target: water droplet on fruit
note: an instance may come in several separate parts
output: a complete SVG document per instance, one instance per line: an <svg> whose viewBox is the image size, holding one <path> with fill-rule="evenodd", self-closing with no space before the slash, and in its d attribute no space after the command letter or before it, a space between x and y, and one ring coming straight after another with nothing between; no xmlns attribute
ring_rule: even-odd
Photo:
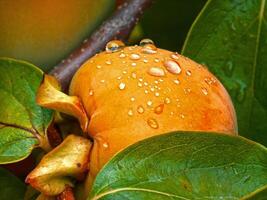
<svg viewBox="0 0 267 200"><path fill-rule="evenodd" d="M147 39L142 39L139 44L140 46L144 46L148 44L154 44L154 42L150 39L149 39L145 38Z"/></svg>
<svg viewBox="0 0 267 200"><path fill-rule="evenodd" d="M165 73L163 69L156 67L150 67L148 71L148 72L150 75L160 77L165 76Z"/></svg>
<svg viewBox="0 0 267 200"><path fill-rule="evenodd" d="M142 53L149 54L155 54L157 51L157 47L155 45L151 44L146 44L148 45L143 46L142 51L141 49Z"/></svg>
<svg viewBox="0 0 267 200"><path fill-rule="evenodd" d="M123 53L122 53L118 56L121 58L125 58L127 56Z"/></svg>
<svg viewBox="0 0 267 200"><path fill-rule="evenodd" d="M133 62L133 63L131 64L134 68L137 64Z"/></svg>
<svg viewBox="0 0 267 200"><path fill-rule="evenodd" d="M164 100L165 105L166 104L170 104L171 102L170 98L166 97Z"/></svg>
<svg viewBox="0 0 267 200"><path fill-rule="evenodd" d="M108 60L109 61L104 62L108 65L111 65L112 63L112 62Z"/></svg>
<svg viewBox="0 0 267 200"><path fill-rule="evenodd" d="M103 67L101 65L97 65L96 67L97 69L101 69Z"/></svg>
<svg viewBox="0 0 267 200"><path fill-rule="evenodd" d="M152 106L153 102L149 100L148 102L147 100L147 104L149 107Z"/></svg>
<svg viewBox="0 0 267 200"><path fill-rule="evenodd" d="M159 97L160 95L159 91L158 93L157 91L155 94L156 97Z"/></svg>
<svg viewBox="0 0 267 200"><path fill-rule="evenodd" d="M173 55L172 53L170 57L175 60L178 60L179 58L177 53L173 53Z"/></svg>
<svg viewBox="0 0 267 200"><path fill-rule="evenodd" d="M131 54L130 58L133 60L137 60L140 59L140 55L136 54Z"/></svg>
<svg viewBox="0 0 267 200"><path fill-rule="evenodd" d="M105 80L101 79L103 80L100 80L100 83L105 83Z"/></svg>
<svg viewBox="0 0 267 200"><path fill-rule="evenodd" d="M133 98L132 96L130 100L132 101L130 102L132 102L136 101L135 100L134 96Z"/></svg>
<svg viewBox="0 0 267 200"><path fill-rule="evenodd" d="M164 108L164 104L162 104L158 105L158 106L154 108L154 112L157 114L161 114L162 113Z"/></svg>
<svg viewBox="0 0 267 200"><path fill-rule="evenodd" d="M157 63L161 61L157 58L154 59L154 61Z"/></svg>
<svg viewBox="0 0 267 200"><path fill-rule="evenodd" d="M201 88L202 92L204 95L208 95L208 90L205 88Z"/></svg>
<svg viewBox="0 0 267 200"><path fill-rule="evenodd" d="M109 42L108 42L106 46L106 52L111 53L119 51L121 48L125 46L125 45L122 41L118 40L114 40Z"/></svg>
<svg viewBox="0 0 267 200"><path fill-rule="evenodd" d="M175 79L173 82L178 85L180 82L178 79Z"/></svg>
<svg viewBox="0 0 267 200"><path fill-rule="evenodd" d="M124 90L126 86L126 84L122 82L119 84L119 89L122 90Z"/></svg>
<svg viewBox="0 0 267 200"><path fill-rule="evenodd" d="M164 65L169 72L173 74L179 74L181 73L181 69L177 62L170 60L166 60L165 62L164 60Z"/></svg>
<svg viewBox="0 0 267 200"><path fill-rule="evenodd" d="M185 117L185 115L184 114L180 114L180 116L183 120Z"/></svg>
<svg viewBox="0 0 267 200"><path fill-rule="evenodd" d="M146 59L143 60L144 63L148 63L148 60Z"/></svg>
<svg viewBox="0 0 267 200"><path fill-rule="evenodd" d="M128 112L129 117L130 116L133 116L133 110L130 109Z"/></svg>
<svg viewBox="0 0 267 200"><path fill-rule="evenodd" d="M147 123L151 128L156 129L159 127L158 122L153 118L149 118L147 121Z"/></svg>
<svg viewBox="0 0 267 200"><path fill-rule="evenodd" d="M192 74L193 73L189 70L187 70L186 73L187 76L191 76Z"/></svg>
<svg viewBox="0 0 267 200"><path fill-rule="evenodd" d="M92 96L94 95L94 91L92 90L93 89L89 90L89 95Z"/></svg>
<svg viewBox="0 0 267 200"><path fill-rule="evenodd" d="M105 143L104 141L103 146L106 150L109 146L110 145L106 142Z"/></svg>
<svg viewBox="0 0 267 200"><path fill-rule="evenodd" d="M141 105L137 107L137 112L140 114L144 113L144 110L143 105L142 107Z"/></svg>
<svg viewBox="0 0 267 200"><path fill-rule="evenodd" d="M131 73L132 78L136 79L137 77L136 73L134 72Z"/></svg>

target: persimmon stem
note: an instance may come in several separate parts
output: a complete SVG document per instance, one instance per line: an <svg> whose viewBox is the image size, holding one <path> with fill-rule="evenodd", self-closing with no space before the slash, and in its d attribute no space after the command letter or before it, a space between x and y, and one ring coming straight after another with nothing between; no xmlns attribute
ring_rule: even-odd
<svg viewBox="0 0 267 200"><path fill-rule="evenodd" d="M142 15L145 9L149 7L153 0L126 0L124 4L120 5L113 15L102 24L88 39L84 40L83 44L77 49L67 58L61 62L61 63L54 67L50 73L51 75L55 76L60 83L63 91L66 91L72 78L75 73L84 62L95 54L102 50L105 46L107 42L113 39L119 39L125 41L128 37L137 22Z"/></svg>

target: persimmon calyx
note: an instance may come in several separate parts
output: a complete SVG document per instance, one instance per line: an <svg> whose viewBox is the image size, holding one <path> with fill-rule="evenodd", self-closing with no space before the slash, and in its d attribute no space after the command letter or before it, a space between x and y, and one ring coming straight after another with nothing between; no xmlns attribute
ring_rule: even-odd
<svg viewBox="0 0 267 200"><path fill-rule="evenodd" d="M64 191L67 186L73 186L72 179L74 178L78 179L84 175L87 170L88 166L90 149L92 144L88 139L79 136L73 135L69 135L61 144L44 156L40 162L34 170L27 176L26 181L28 183L33 187L38 190L45 195L52 196L58 195Z"/></svg>
<svg viewBox="0 0 267 200"><path fill-rule="evenodd" d="M52 76L48 75L45 75L43 81L38 90L37 95L36 101L40 106L55 110L75 117L79 120L80 124L81 127L84 132L86 132L89 121L85 110L79 97L75 96L69 96L64 93L60 91L60 86L56 79Z"/></svg>

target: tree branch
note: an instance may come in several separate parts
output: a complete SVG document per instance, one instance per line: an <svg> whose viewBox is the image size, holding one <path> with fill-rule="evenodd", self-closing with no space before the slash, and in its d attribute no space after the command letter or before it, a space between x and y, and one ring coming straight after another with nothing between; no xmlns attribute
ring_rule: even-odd
<svg viewBox="0 0 267 200"><path fill-rule="evenodd" d="M79 68L86 60L102 50L105 46L108 41L115 39L126 40L137 22L142 15L145 9L151 6L152 0L126 0L125 3L118 7L114 14L101 25L88 39L84 40L83 44L77 49L67 58L55 67L50 73L51 75L55 76L60 83L63 91L66 91L72 78L75 73Z"/></svg>

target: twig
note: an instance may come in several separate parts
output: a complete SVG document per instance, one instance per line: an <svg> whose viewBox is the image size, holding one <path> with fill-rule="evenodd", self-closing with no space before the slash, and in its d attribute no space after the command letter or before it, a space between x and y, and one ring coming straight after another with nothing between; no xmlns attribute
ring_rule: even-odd
<svg viewBox="0 0 267 200"><path fill-rule="evenodd" d="M68 58L63 61L52 70L50 74L56 77L61 84L63 91L66 91L72 78L75 73L79 68L86 60L94 55L103 49L108 41L115 39L126 40L135 25L136 24L146 8L150 6L153 0L127 0L125 3L118 7L114 14L101 25L100 28L93 33L90 38L84 40L83 44L71 54Z"/></svg>

